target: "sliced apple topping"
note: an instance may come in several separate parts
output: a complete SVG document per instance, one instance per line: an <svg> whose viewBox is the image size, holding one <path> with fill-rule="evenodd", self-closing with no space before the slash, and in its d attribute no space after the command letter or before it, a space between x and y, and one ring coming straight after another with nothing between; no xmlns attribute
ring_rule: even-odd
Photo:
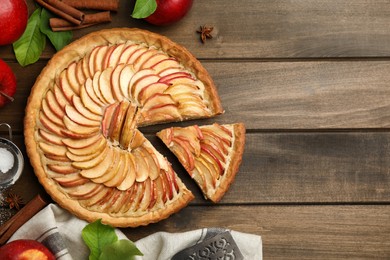
<svg viewBox="0 0 390 260"><path fill-rule="evenodd" d="M62 72L59 77L59 85L64 95L68 102L71 102L72 97L75 93L69 82L67 77L66 76L66 70Z"/></svg>
<svg viewBox="0 0 390 260"><path fill-rule="evenodd" d="M59 86L55 84L53 88L53 92L56 102L61 109L64 110L65 106L71 103L72 102L68 101L64 94ZM47 95L47 98L46 98L50 105L49 99L50 99Z"/></svg>
<svg viewBox="0 0 390 260"><path fill-rule="evenodd" d="M97 100L97 96L95 100L95 95L92 95L93 90L92 85L92 81L91 79L87 79L87 80L84 87L80 89L80 97L82 102L87 109L93 113L97 115L101 115L102 113L102 105L99 100L98 102Z"/></svg>
<svg viewBox="0 0 390 260"><path fill-rule="evenodd" d="M116 109L119 104L117 103L113 103L105 108L101 125L102 132L105 137L108 137L110 127L112 119Z"/></svg>
<svg viewBox="0 0 390 260"><path fill-rule="evenodd" d="M118 64L129 64L129 59L136 49L137 50L140 46L137 44L130 44L125 46L120 56Z"/></svg>
<svg viewBox="0 0 390 260"><path fill-rule="evenodd" d="M100 122L95 120L90 119L85 116L82 114L77 110L76 110L74 106L67 105L65 108L66 115L70 118L69 119L76 123L84 126L88 126L95 127L100 126Z"/></svg>
<svg viewBox="0 0 390 260"><path fill-rule="evenodd" d="M39 129L39 134L42 138L50 143L52 143L56 145L60 145L64 144L62 142L63 138L61 136L54 134L56 133L50 132L48 131L43 129Z"/></svg>
<svg viewBox="0 0 390 260"><path fill-rule="evenodd" d="M154 70L150 69L142 69L144 70L136 71L133 75L132 74L130 79L126 85L126 89L124 89L128 91L128 97L132 98L133 101L135 101L134 96L134 86L137 82L143 78L151 76L155 77L154 78L153 82L156 82L156 78L158 80L159 78L155 72Z"/></svg>
<svg viewBox="0 0 390 260"><path fill-rule="evenodd" d="M71 132L76 133L74 134L84 135L88 136L93 134L99 131L99 127L97 126L92 126L94 127L88 126L84 126L79 124L71 119L67 116L65 115L63 118L64 123L67 129Z"/></svg>
<svg viewBox="0 0 390 260"><path fill-rule="evenodd" d="M132 187L135 181L136 177L136 168L134 160L134 156L130 153L126 153L125 156L126 163L128 166L125 170L125 176L121 183L118 185L117 186L118 189L124 191L130 189L130 187Z"/></svg>
<svg viewBox="0 0 390 260"><path fill-rule="evenodd" d="M155 94L162 94L168 89L169 85L165 83L155 82L154 83L150 83L150 84L145 86L138 92L137 99L140 105L143 106L144 106L146 100L147 100L152 96Z"/></svg>
<svg viewBox="0 0 390 260"><path fill-rule="evenodd" d="M61 186L66 187L76 187L84 184L90 181L86 178L85 178L78 173L74 173L65 176L57 177L53 177L54 180L58 182Z"/></svg>
<svg viewBox="0 0 390 260"><path fill-rule="evenodd" d="M83 62L81 58L76 64L75 72L75 76L77 80L79 87L80 87L84 84L87 77L84 75L83 66Z"/></svg>
<svg viewBox="0 0 390 260"><path fill-rule="evenodd" d="M105 105L110 104L105 99L102 92L99 80L102 73L101 71L97 71L94 75L92 81L92 88L93 92L88 92L91 93L93 96L93 94L97 97L97 101L101 103L99 104Z"/></svg>
<svg viewBox="0 0 390 260"><path fill-rule="evenodd" d="M53 111L49 106L46 100L44 100L46 99L42 100L42 111L48 119L52 121L55 124L61 126L59 127L64 127L64 122L63 124L62 118L61 118L56 114Z"/></svg>
<svg viewBox="0 0 390 260"><path fill-rule="evenodd" d="M47 166L49 170L53 171L60 174L65 174L65 175L74 173L79 172L79 170L71 165L72 164L48 164Z"/></svg>
<svg viewBox="0 0 390 260"><path fill-rule="evenodd" d="M92 178L92 181L96 183L105 183L109 181L114 178L120 169L121 167L122 162L121 159L121 154L118 150L114 149L113 148L112 158L110 158L111 162L110 161L110 166L101 176L94 178Z"/></svg>
<svg viewBox="0 0 390 260"><path fill-rule="evenodd" d="M142 65L158 52L157 49L153 48L149 48L149 49L145 51L136 58L132 64L133 64L136 71L137 71L144 66Z"/></svg>
<svg viewBox="0 0 390 260"><path fill-rule="evenodd" d="M135 61L142 55L149 50L148 49L146 46L141 46L138 48L132 53L127 61L128 64L135 64Z"/></svg>
<svg viewBox="0 0 390 260"><path fill-rule="evenodd" d="M146 60L144 62L140 67L142 69L147 68L151 68L155 65L164 60L167 59L167 55L165 53L161 52L156 52Z"/></svg>
<svg viewBox="0 0 390 260"><path fill-rule="evenodd" d="M73 96L72 101L75 109L82 115L90 120L99 121L101 121L101 117L102 118L100 114L99 115L92 112L86 108L82 102L82 100L77 96Z"/></svg>
<svg viewBox="0 0 390 260"><path fill-rule="evenodd" d="M108 45L103 45L105 46L99 46L94 57L93 63L93 67L94 69L91 74L93 75L98 72L103 70L104 63L106 54L109 48Z"/></svg>
<svg viewBox="0 0 390 260"><path fill-rule="evenodd" d="M64 109L65 106L61 107L57 101L56 97L50 89L46 94L46 98L45 100L48 107L49 105L50 110L55 114L57 118L62 119L62 118L65 114ZM46 108L43 107L44 105L42 102L42 110Z"/></svg>
<svg viewBox="0 0 390 260"><path fill-rule="evenodd" d="M181 116L177 108L178 104L169 94L164 94L156 93L150 97L145 101L144 105L141 109L140 112L143 118L140 122L141 125L146 124L153 119L159 122L165 120L173 121L177 121L181 120Z"/></svg>
<svg viewBox="0 0 390 260"><path fill-rule="evenodd" d="M167 57L167 58L160 61L156 63L149 68L151 68L157 73L159 74L168 69L174 68L181 69L182 67L176 59L172 57Z"/></svg>
<svg viewBox="0 0 390 260"><path fill-rule="evenodd" d="M180 162L194 180L195 180L205 196L215 202L219 201L230 185L233 180L241 161L245 136L245 130L244 125L240 123L229 125L222 125L216 124L204 126L175 127L165 129L157 133L157 135L177 157Z"/></svg>
<svg viewBox="0 0 390 260"><path fill-rule="evenodd" d="M131 143L134 137L136 129L138 119L137 114L137 107L133 105L130 104L128 107L122 128L121 133L119 140L120 147L123 149L129 149Z"/></svg>
<svg viewBox="0 0 390 260"><path fill-rule="evenodd" d="M159 77L157 75L153 74L149 74L142 77L135 81L131 87L131 98L136 101L139 105L139 93L145 88L152 84L154 84L158 81Z"/></svg>
<svg viewBox="0 0 390 260"><path fill-rule="evenodd" d="M107 140L100 135L98 135L99 138L95 140L94 136L88 138L76 140L72 139L63 139L64 144L68 145L67 146L67 150L74 155L83 156L94 154L98 152L102 152L106 147L108 144L107 145Z"/></svg>
<svg viewBox="0 0 390 260"><path fill-rule="evenodd" d="M111 120L108 134L109 138L112 142L114 142L118 143L121 135L124 122L128 108L130 104L130 102L126 100L120 101L114 112L113 116Z"/></svg>
<svg viewBox="0 0 390 260"><path fill-rule="evenodd" d="M75 61L68 66L66 73L67 80L74 93L77 95L79 95L80 84L77 78L77 64Z"/></svg>
<svg viewBox="0 0 390 260"><path fill-rule="evenodd" d="M41 141L39 144L39 146L43 153L46 154L61 156L67 155L66 154L67 150L66 147L58 145L52 144L54 143L49 143Z"/></svg>
<svg viewBox="0 0 390 260"><path fill-rule="evenodd" d="M104 70L103 71L100 75L98 83L100 92L103 98L106 103L110 104L116 101L113 96L111 85L111 75L113 70L112 68L108 68Z"/></svg>
<svg viewBox="0 0 390 260"><path fill-rule="evenodd" d="M130 97L129 92L129 85L135 73L134 68L132 64L128 64L124 66L120 73L119 78L119 85L121 92L122 96L128 98Z"/></svg>
<svg viewBox="0 0 390 260"><path fill-rule="evenodd" d="M63 187L63 188L68 195L72 197L74 197L78 199L85 199L89 198L93 196L97 193L99 192L99 190L103 188L103 186L89 181L90 182L87 182L82 185L77 186L73 187Z"/></svg>
<svg viewBox="0 0 390 260"><path fill-rule="evenodd" d="M115 66L111 75L111 77L110 81L112 94L116 101L120 101L123 100L124 96L121 89L120 84L120 76L122 71L125 66L124 64L120 64L116 66Z"/></svg>
<svg viewBox="0 0 390 260"><path fill-rule="evenodd" d="M105 63L105 67L116 67L120 60L121 55L125 46L125 44L123 43L121 44L114 45L110 48L112 48L112 52L111 50L109 57L107 54L107 58Z"/></svg>

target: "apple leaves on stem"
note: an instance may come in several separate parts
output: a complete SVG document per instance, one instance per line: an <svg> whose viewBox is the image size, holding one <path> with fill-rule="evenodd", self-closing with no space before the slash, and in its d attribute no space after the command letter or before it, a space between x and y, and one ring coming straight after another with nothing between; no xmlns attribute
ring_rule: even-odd
<svg viewBox="0 0 390 260"><path fill-rule="evenodd" d="M22 67L35 63L38 60L44 49L46 44L46 35L57 51L61 49L70 42L73 36L71 31L58 32L54 32L50 29L49 24L49 18L53 16L44 8L37 8L33 13L28 20L26 29L21 37L17 41L13 43L13 47L15 54L17 60Z"/></svg>
<svg viewBox="0 0 390 260"><path fill-rule="evenodd" d="M90 252L89 260L131 260L136 255L143 255L135 245L132 241L123 239L119 240L115 232L115 229L111 226L102 224L100 219L85 226L82 232L82 237L84 241L89 248Z"/></svg>

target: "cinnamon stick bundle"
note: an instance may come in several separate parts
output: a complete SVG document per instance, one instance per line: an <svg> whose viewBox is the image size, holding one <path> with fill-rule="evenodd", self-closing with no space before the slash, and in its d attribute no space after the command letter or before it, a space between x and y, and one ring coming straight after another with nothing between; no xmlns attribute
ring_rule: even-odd
<svg viewBox="0 0 390 260"><path fill-rule="evenodd" d="M113 11L117 11L119 6L119 0L69 0L60 0L64 3L75 8L80 9L93 9L98 10Z"/></svg>
<svg viewBox="0 0 390 260"><path fill-rule="evenodd" d="M92 26L98 24L107 22L111 22L111 16L109 11L104 11L106 12L100 12L92 14L86 14L84 20L83 24L79 25L75 25L71 23L64 19L58 18L50 18L49 22L50 26L53 31L63 31L80 29Z"/></svg>
<svg viewBox="0 0 390 260"><path fill-rule="evenodd" d="M62 2L58 0L35 0L36 2L53 13L74 24L79 25L83 23L85 16L85 14L77 9Z"/></svg>

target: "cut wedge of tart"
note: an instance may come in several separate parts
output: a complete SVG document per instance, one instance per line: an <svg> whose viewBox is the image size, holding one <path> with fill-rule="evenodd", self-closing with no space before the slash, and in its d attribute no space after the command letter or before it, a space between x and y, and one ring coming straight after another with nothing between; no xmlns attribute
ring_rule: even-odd
<svg viewBox="0 0 390 260"><path fill-rule="evenodd" d="M212 117L223 112L216 88L210 76L196 58L186 49L163 36L139 29L123 29L104 30L92 33L73 42L54 55L37 79L32 89L26 109L25 124L25 141L29 158L39 180L49 195L61 206L81 218L90 221L101 219L105 223L118 227L134 227L160 221L184 207L193 199L193 195L180 180L165 157L161 155L141 133L139 127L154 124Z"/></svg>
<svg viewBox="0 0 390 260"><path fill-rule="evenodd" d="M213 125L199 126L196 125L187 127L172 127L159 131L157 135L171 151L172 151L189 174L196 182L202 191L205 197L214 202L218 202L226 192L233 181L241 163L245 142L245 129L244 124L240 123L222 125L215 123Z"/></svg>

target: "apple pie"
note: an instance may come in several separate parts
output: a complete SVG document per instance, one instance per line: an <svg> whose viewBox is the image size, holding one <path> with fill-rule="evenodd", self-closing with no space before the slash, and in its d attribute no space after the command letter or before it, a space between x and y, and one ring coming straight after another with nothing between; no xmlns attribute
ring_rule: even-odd
<svg viewBox="0 0 390 260"><path fill-rule="evenodd" d="M214 202L218 202L226 192L233 181L240 165L241 164L245 141L245 127L243 123L228 124L222 125L215 123L213 125L199 126L196 125L187 127L172 127L159 131L157 135L171 151L172 151L189 174L196 182L202 191L205 197Z"/></svg>
<svg viewBox="0 0 390 260"><path fill-rule="evenodd" d="M159 221L185 207L194 196L178 177L165 157L157 151L138 129L142 126L201 118L210 118L223 112L219 96L211 77L197 59L186 49L163 36L139 29L118 28L95 32L73 42L54 55L36 80L27 103L25 121L25 142L29 158L39 181L54 201L77 216L88 221L100 219L105 223L118 227L134 227Z"/></svg>

